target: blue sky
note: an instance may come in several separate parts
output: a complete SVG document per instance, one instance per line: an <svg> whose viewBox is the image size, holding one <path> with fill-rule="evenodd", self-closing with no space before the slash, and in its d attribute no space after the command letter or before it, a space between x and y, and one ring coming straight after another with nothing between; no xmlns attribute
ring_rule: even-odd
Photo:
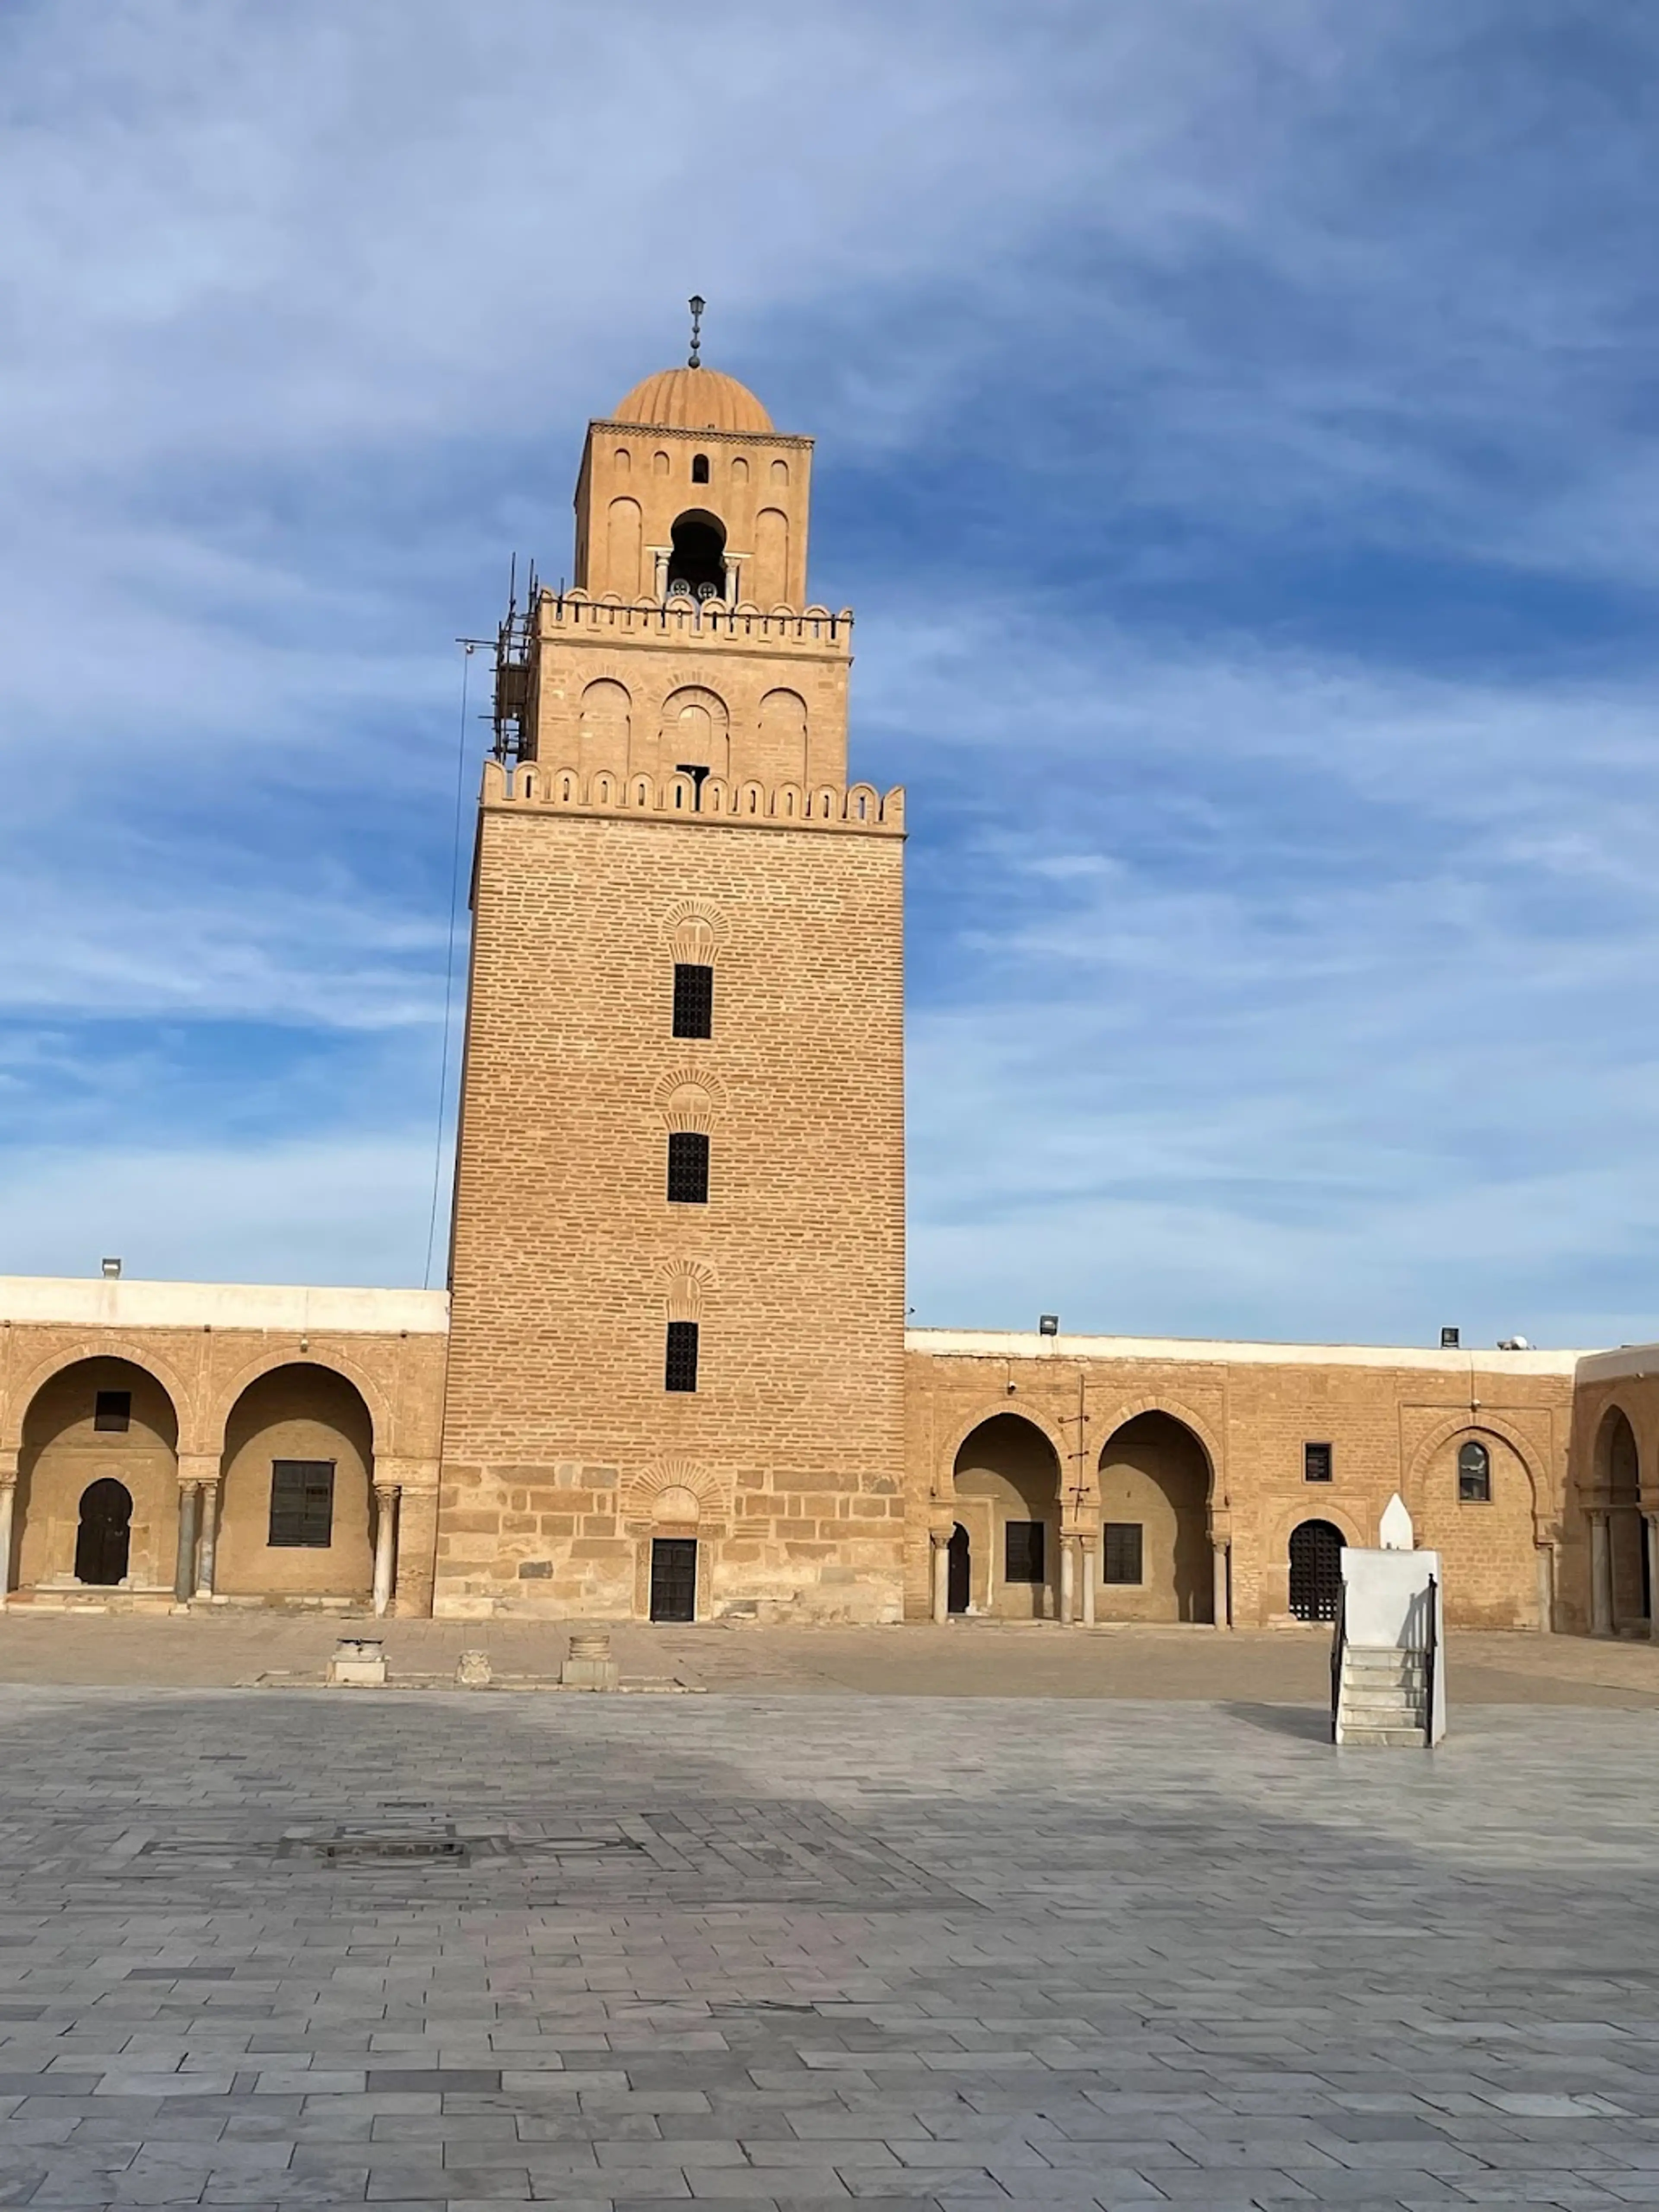
<svg viewBox="0 0 1659 2212"><path fill-rule="evenodd" d="M1585 1346L1659 1334L1655 681L1659 513L1652 213L1659 143L1659 19L1642 6L1538 0L1110 0L597 9L509 0L15 0L0 18L0 295L6 301L0 473L0 1269L256 1279L420 1283L433 1190L459 702L456 635L491 629L514 549L560 573L583 423L683 348L684 295L708 295L708 353L818 444L813 590L860 611L853 750L859 772L910 787L911 1294L919 1322L1158 1333L1432 1341L1439 1324Z"/></svg>

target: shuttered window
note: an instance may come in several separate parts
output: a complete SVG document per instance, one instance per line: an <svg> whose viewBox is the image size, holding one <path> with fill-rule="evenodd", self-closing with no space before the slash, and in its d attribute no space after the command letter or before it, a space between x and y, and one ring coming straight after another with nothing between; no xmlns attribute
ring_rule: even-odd
<svg viewBox="0 0 1659 2212"><path fill-rule="evenodd" d="M276 1460L273 1462L268 1542L270 1547L327 1548L331 1546L335 1462Z"/></svg>
<svg viewBox="0 0 1659 2212"><path fill-rule="evenodd" d="M676 1038L709 1038L712 1035L714 969L710 965L678 963L674 966L672 1033Z"/></svg>
<svg viewBox="0 0 1659 2212"><path fill-rule="evenodd" d="M696 1392L697 1386L699 1342L699 1324L691 1321L671 1321L667 1325L665 1369L665 1389L670 1392Z"/></svg>
<svg viewBox="0 0 1659 2212"><path fill-rule="evenodd" d="M1039 1521L1009 1521L1005 1527L1005 1580L1010 1583L1041 1583L1044 1579L1044 1524Z"/></svg>
<svg viewBox="0 0 1659 2212"><path fill-rule="evenodd" d="M1486 1447L1477 1440L1470 1439L1460 1447L1457 1460L1458 1498L1461 1503L1490 1502L1492 1494L1490 1454Z"/></svg>
<svg viewBox="0 0 1659 2212"><path fill-rule="evenodd" d="M698 1132L675 1131L669 1135L667 1168L667 1197L670 1203L707 1204L708 1195L709 1137Z"/></svg>
<svg viewBox="0 0 1659 2212"><path fill-rule="evenodd" d="M1139 1585L1143 1579L1143 1524L1103 1523L1103 1575L1105 1584Z"/></svg>
<svg viewBox="0 0 1659 2212"><path fill-rule="evenodd" d="M1333 1450L1329 1442L1309 1442L1304 1443L1304 1480L1309 1482L1329 1483L1333 1478Z"/></svg>

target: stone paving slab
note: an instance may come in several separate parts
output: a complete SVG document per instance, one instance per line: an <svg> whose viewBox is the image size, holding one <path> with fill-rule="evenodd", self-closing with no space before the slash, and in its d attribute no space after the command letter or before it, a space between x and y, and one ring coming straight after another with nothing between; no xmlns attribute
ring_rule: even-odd
<svg viewBox="0 0 1659 2212"><path fill-rule="evenodd" d="M386 1692L248 1692L0 1687L0 2206L482 2206L988 2208L1659 2204L1659 1717L1644 1711L1462 1706L1440 1752L1332 1751L1297 1707L1114 1699L721 1696L684 1701ZM343 1834L362 1846L338 1857L313 1845Z"/></svg>

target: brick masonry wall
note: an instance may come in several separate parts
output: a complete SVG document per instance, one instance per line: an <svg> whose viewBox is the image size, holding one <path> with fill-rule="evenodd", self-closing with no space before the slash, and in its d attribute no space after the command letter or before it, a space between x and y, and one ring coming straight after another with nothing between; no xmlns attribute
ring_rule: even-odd
<svg viewBox="0 0 1659 2212"><path fill-rule="evenodd" d="M494 805L482 814L454 1241L451 1355L438 1538L436 1609L465 1615L511 1608L618 1618L645 1611L649 1542L659 1529L700 1538L701 1612L842 1618L896 1616L903 1536L902 842L895 836L649 818L574 817ZM709 1203L671 1206L665 1194L668 1125L688 1100L712 1139ZM714 1036L675 1040L670 1030L676 951L715 967ZM664 1335L670 1314L700 1322L701 1366L695 1395L664 1391Z"/></svg>
<svg viewBox="0 0 1659 2212"><path fill-rule="evenodd" d="M136 1366L158 1387L171 1416L164 1480L155 1475L146 1492L142 1560L135 1555L135 1571L162 1585L172 1583L177 1525L177 1477L219 1481L227 1471L226 1439L240 1399L260 1377L280 1369L296 1377L307 1367L322 1368L359 1393L369 1422L376 1476L401 1485L395 1612L419 1615L430 1610L434 1532L429 1500L434 1498L447 1340L438 1333L295 1332L213 1326L117 1328L76 1322L15 1322L0 1314L0 1482L22 1468L11 1561L14 1585L37 1555L29 1527L33 1438L43 1423L55 1427L53 1400L64 1388L57 1379L83 1360L120 1360ZM73 1553L73 1521L58 1528L40 1555L50 1574L67 1573ZM35 1500L40 1515L61 1523L70 1511L49 1468ZM266 1501L255 1484L244 1502L250 1528L232 1531L234 1548L246 1553ZM277 1596L295 1577L292 1560L280 1560L268 1594ZM325 1425L335 1409L332 1390L323 1391L318 1410ZM99 1438L105 1457L125 1439ZM304 1403L303 1382L296 1380L295 1411ZM350 1582L362 1579L360 1561L352 1566Z"/></svg>
<svg viewBox="0 0 1659 2212"><path fill-rule="evenodd" d="M948 1532L953 1465L959 1445L981 1420L1011 1411L1034 1421L1056 1449L1066 1492L1085 1491L1068 1509L1077 1525L1097 1528L1099 1455L1115 1431L1140 1411L1161 1410L1184 1422L1200 1440L1213 1470L1208 1534L1230 1546L1233 1617L1239 1625L1265 1624L1288 1615L1288 1536L1302 1520L1328 1520L1352 1543L1375 1544L1382 1510L1397 1490L1413 1512L1419 1543L1445 1553L1448 1618L1468 1626L1534 1627L1540 1622L1539 1544L1559 1536L1573 1393L1571 1376L1390 1364L1381 1352L1375 1365L1322 1363L1316 1350L1266 1361L1206 1360L1198 1347L1179 1359L1086 1354L1031 1359L942 1354L915 1347L907 1354L907 1614L920 1619L927 1612L929 1527ZM1467 1437L1478 1437L1492 1453L1492 1502L1459 1504L1456 1449ZM1331 1483L1304 1481L1303 1445L1311 1440L1333 1446ZM1078 1452L1079 1409L1085 1413L1085 1450Z"/></svg>

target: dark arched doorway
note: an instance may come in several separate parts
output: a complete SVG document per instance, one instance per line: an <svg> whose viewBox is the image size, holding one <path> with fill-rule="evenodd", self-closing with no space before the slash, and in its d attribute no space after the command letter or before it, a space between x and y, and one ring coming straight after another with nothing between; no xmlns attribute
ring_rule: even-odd
<svg viewBox="0 0 1659 2212"><path fill-rule="evenodd" d="M951 1614L963 1614L969 1610L971 1590L971 1555L969 1537L965 1528L959 1523L954 1525L948 1546L947 1609Z"/></svg>
<svg viewBox="0 0 1659 2212"><path fill-rule="evenodd" d="M1340 1592L1340 1554L1346 1540L1339 1529L1325 1521L1310 1521L1298 1525L1289 1540L1289 1603L1291 1613L1298 1620L1334 1621Z"/></svg>
<svg viewBox="0 0 1659 2212"><path fill-rule="evenodd" d="M128 1575L133 1498L125 1485L112 1478L100 1478L87 1487L81 1496L75 1558L75 1577L84 1585L112 1586L119 1584Z"/></svg>

